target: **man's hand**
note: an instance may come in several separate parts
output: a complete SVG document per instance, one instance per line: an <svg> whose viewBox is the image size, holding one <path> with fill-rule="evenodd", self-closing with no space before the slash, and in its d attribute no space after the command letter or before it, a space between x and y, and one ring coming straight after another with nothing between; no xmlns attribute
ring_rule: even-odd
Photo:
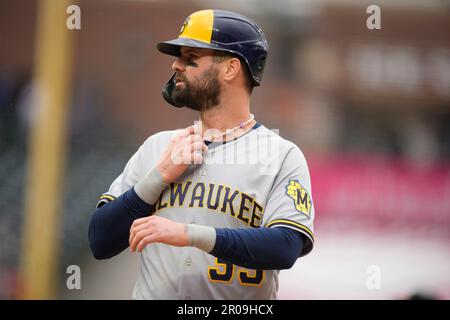
<svg viewBox="0 0 450 320"><path fill-rule="evenodd" d="M189 243L185 224L175 222L166 218L158 216L151 216L143 218L137 219L133 222L130 231L129 243L132 252L138 251L142 252L143 248L148 244L158 242L180 247L187 246L189 245Z"/></svg>
<svg viewBox="0 0 450 320"><path fill-rule="evenodd" d="M201 164L203 161L203 155L207 152L208 148L205 144L201 135L194 126L190 126L177 135L173 137L159 162L158 162L157 167L165 183L169 184L174 181L183 174L190 164Z"/></svg>

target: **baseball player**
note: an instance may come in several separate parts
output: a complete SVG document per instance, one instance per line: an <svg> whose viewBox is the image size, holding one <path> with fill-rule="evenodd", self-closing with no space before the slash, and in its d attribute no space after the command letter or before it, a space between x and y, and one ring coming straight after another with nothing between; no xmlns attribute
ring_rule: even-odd
<svg viewBox="0 0 450 320"><path fill-rule="evenodd" d="M89 225L89 238L91 250L97 259L109 258L130 247L131 251L140 253L141 268L133 293L133 299L277 299L279 270L291 268L298 258L307 254L312 250L314 240L313 231L314 210L309 173L306 161L300 149L293 143L282 138L258 122L250 112L250 97L254 86L260 86L269 46L262 31L253 21L237 13L219 10L202 10L192 14L185 20L177 39L159 43L157 47L160 52L174 56L173 74L163 89L163 97L171 105L178 107L185 106L199 112L200 121L182 130L160 132L149 137L129 160L123 171L100 198Z"/></svg>

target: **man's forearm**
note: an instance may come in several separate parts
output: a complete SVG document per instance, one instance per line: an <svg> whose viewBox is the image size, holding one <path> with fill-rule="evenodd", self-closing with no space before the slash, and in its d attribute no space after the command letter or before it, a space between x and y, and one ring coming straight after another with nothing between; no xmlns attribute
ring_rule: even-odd
<svg viewBox="0 0 450 320"><path fill-rule="evenodd" d="M241 228L237 229L215 228L203 226L191 225L187 225L187 232L190 245L206 251L215 256L226 260L234 264L253 269L286 269L291 267L300 255L303 248L304 242L303 235L296 231L291 229L282 227L276 228Z"/></svg>
<svg viewBox="0 0 450 320"><path fill-rule="evenodd" d="M154 212L154 207L139 198L134 189L132 188L116 199L96 209L90 220L89 231L89 242L91 250L95 258L100 259L105 259L110 258L118 254L128 247L129 232L132 224L135 219L147 216Z"/></svg>

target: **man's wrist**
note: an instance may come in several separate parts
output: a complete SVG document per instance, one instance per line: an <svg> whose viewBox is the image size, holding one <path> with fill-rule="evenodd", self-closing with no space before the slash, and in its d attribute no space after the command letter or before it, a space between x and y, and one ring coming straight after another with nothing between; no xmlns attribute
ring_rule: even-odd
<svg viewBox="0 0 450 320"><path fill-rule="evenodd" d="M207 226L192 224L186 224L186 231L188 238L189 245L197 248L209 253L213 250L216 240L216 232L215 228Z"/></svg>

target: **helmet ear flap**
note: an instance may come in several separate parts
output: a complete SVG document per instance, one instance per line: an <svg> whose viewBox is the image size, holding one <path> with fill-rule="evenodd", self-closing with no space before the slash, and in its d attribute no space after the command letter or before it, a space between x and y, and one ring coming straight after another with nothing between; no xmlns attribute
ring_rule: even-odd
<svg viewBox="0 0 450 320"><path fill-rule="evenodd" d="M256 67L258 71L262 73L264 69L266 61L267 55L268 54L264 54L259 56L256 62Z"/></svg>
<svg viewBox="0 0 450 320"><path fill-rule="evenodd" d="M176 73L174 72L163 88L162 93L162 95L165 100L165 101L174 106L180 108L184 106L183 104L178 104L174 101L172 97L174 89L175 89L175 77Z"/></svg>

